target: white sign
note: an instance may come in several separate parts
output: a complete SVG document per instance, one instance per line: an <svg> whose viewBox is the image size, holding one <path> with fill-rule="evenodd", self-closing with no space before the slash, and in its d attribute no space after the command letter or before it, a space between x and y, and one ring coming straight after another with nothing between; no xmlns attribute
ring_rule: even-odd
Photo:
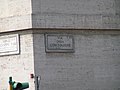
<svg viewBox="0 0 120 90"><path fill-rule="evenodd" d="M8 55L15 54L19 54L19 35L17 34L12 35L0 36L0 55Z"/></svg>
<svg viewBox="0 0 120 90"><path fill-rule="evenodd" d="M74 41L73 36L68 34L69 35L65 34L46 34L45 37L46 35L45 39L46 37L46 52L74 52Z"/></svg>

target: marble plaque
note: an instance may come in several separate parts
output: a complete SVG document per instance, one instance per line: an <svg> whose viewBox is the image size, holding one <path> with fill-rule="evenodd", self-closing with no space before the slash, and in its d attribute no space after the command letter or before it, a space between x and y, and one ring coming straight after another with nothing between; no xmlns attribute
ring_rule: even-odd
<svg viewBox="0 0 120 90"><path fill-rule="evenodd" d="M19 35L17 34L13 34L15 35L10 35L0 36L0 56L3 55L8 55L15 54L19 54Z"/></svg>
<svg viewBox="0 0 120 90"><path fill-rule="evenodd" d="M73 35L67 34L46 34L45 37L46 43L45 44L46 48L46 52L74 52L74 40Z"/></svg>

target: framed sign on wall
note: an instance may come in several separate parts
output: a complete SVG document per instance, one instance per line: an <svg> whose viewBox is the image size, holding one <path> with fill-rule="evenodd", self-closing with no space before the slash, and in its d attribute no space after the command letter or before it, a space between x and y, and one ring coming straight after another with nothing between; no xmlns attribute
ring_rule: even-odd
<svg viewBox="0 0 120 90"><path fill-rule="evenodd" d="M45 34L45 40L46 52L74 52L74 40L73 35L67 34Z"/></svg>
<svg viewBox="0 0 120 90"><path fill-rule="evenodd" d="M20 53L19 46L19 35L17 34L13 34L15 35L10 35L0 36L0 56L6 55L19 54Z"/></svg>

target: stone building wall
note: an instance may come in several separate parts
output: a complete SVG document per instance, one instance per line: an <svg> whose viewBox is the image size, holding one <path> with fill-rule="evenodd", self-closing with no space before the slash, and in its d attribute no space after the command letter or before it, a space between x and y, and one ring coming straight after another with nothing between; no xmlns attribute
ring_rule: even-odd
<svg viewBox="0 0 120 90"><path fill-rule="evenodd" d="M33 21L32 26L34 28L62 28L67 29L65 28L86 29L119 29L120 27L120 1L118 0L73 0L75 1L71 0L32 0L32 13L33 11L32 20Z"/></svg>
<svg viewBox="0 0 120 90"><path fill-rule="evenodd" d="M24 31L22 32L6 33L4 33L0 34L0 35L4 36L6 35L10 35L19 34L20 44L20 53L16 55L10 55L0 56L0 90L7 90L11 89L9 87L9 77L12 77L13 79L13 81L20 82L29 82L29 86L30 86L29 90L34 90L34 79L32 79L30 78L30 74L34 74L34 63L33 59L34 61L33 50L33 36L31 31L27 32L29 31Z"/></svg>
<svg viewBox="0 0 120 90"><path fill-rule="evenodd" d="M31 4L31 0L0 0L0 32L16 31L17 30L27 29L32 27L31 15L32 11L31 8L32 8Z"/></svg>
<svg viewBox="0 0 120 90"><path fill-rule="evenodd" d="M120 1L118 0L0 0L0 36L8 35L19 34L20 38L20 54L14 55L10 55L0 56L0 73L3 75L0 75L0 90L9 90L8 83L9 76L13 76L13 80L20 81L28 81L30 84L30 88L27 90L34 90L35 86L34 85L34 79L30 79L30 74L39 75L41 76L40 87L41 90L101 90L119 90L120 77L119 76L120 72L119 70L120 64L119 66L120 51L119 47L120 43ZM74 38L75 52L69 53L64 53L66 52L60 53L49 53L45 52L45 40L44 33L53 34L71 34Z"/></svg>
<svg viewBox="0 0 120 90"><path fill-rule="evenodd" d="M119 77L120 71L120 60L119 62L120 54L120 45L119 47L120 41L120 32L118 31L91 31L93 30L87 31L83 30L79 31L67 30L69 31L64 32L64 30L58 31L53 30L49 31L45 31L44 30L41 32L34 33L34 54L35 60L34 58L35 64L35 74L39 76L41 76L40 87L41 90L119 90L120 88L120 84L119 86L120 80L120 75ZM48 52L50 53L45 52L45 35L44 37L45 32L49 34L53 33L66 34L71 34L74 36L75 52L71 53L67 53L63 52L64 53Z"/></svg>
<svg viewBox="0 0 120 90"><path fill-rule="evenodd" d="M77 29L119 29L120 27L120 5L119 7L120 1L118 0L73 0L75 1L69 0L26 0L22 1L18 0L1 0L0 3L0 32L4 32L18 30L33 28L62 28L66 29L70 28Z"/></svg>

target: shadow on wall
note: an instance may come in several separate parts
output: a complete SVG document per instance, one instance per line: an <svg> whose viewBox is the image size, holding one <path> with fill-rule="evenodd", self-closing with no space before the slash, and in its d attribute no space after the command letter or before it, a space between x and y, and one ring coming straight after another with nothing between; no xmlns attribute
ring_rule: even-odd
<svg viewBox="0 0 120 90"><path fill-rule="evenodd" d="M115 7L116 15L120 15L120 0L115 0Z"/></svg>

